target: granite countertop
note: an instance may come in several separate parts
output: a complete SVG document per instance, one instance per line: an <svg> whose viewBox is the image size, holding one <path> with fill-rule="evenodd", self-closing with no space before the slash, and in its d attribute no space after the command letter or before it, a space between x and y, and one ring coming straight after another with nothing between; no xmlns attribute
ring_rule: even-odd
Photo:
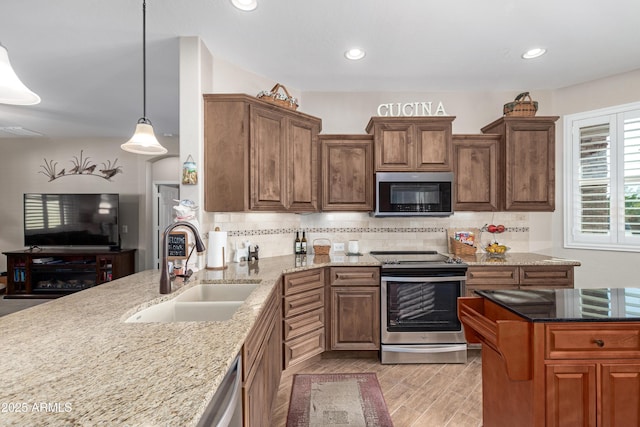
<svg viewBox="0 0 640 427"><path fill-rule="evenodd" d="M256 263L230 264L228 269L221 271L198 271L188 284L168 295L159 295L159 270L148 270L30 308L0 318L0 359L3 370L2 386L0 390L0 424L21 426L94 425L166 425L187 426L196 424L233 361L281 274L328 266L378 266L379 262L370 256L320 258L308 257L296 265L296 258L292 255L262 259ZM260 284L229 322L124 323L127 318L144 308L175 297L180 292L201 282L216 283L231 283L240 281Z"/></svg>
<svg viewBox="0 0 640 427"><path fill-rule="evenodd" d="M554 265L577 266L581 265L580 261L559 258L533 253L513 253L509 252L503 257L491 257L485 253L477 253L474 255L463 255L459 256L464 262L470 266L481 266L485 265L498 266L502 265L507 266L550 266Z"/></svg>
<svg viewBox="0 0 640 427"><path fill-rule="evenodd" d="M548 289L478 290L474 292L527 320L533 322L640 322L640 288L604 288L602 289ZM593 302L598 300L606 300L605 305Z"/></svg>

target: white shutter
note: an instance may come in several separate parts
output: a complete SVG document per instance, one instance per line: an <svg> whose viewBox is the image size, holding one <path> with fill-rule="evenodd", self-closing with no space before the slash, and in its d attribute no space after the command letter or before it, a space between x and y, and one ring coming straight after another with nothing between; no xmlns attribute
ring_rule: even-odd
<svg viewBox="0 0 640 427"><path fill-rule="evenodd" d="M634 112L625 114L623 126L624 130L623 185L624 190L622 195L624 198L624 238L630 240L634 238L640 240L640 112Z"/></svg>
<svg viewBox="0 0 640 427"><path fill-rule="evenodd" d="M578 177L579 199L579 232L585 234L609 234L611 229L611 188L610 184L611 172L611 157L610 126L608 122L579 128L579 162Z"/></svg>

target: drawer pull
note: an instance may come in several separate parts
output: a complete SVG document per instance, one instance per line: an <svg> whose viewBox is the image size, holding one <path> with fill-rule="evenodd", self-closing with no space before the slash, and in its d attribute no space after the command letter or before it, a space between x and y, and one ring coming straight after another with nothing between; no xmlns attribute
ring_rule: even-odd
<svg viewBox="0 0 640 427"><path fill-rule="evenodd" d="M599 347L604 347L604 341L599 339L594 339L593 342Z"/></svg>

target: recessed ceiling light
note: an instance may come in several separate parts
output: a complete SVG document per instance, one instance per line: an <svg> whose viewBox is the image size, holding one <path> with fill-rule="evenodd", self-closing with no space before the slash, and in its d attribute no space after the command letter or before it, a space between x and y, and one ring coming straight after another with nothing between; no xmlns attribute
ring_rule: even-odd
<svg viewBox="0 0 640 427"><path fill-rule="evenodd" d="M231 3L237 8L244 11L252 11L256 9L257 7L257 0L231 0Z"/></svg>
<svg viewBox="0 0 640 427"><path fill-rule="evenodd" d="M546 49L542 48L532 48L522 54L522 58L525 59L531 59L539 57L545 54L546 53Z"/></svg>
<svg viewBox="0 0 640 427"><path fill-rule="evenodd" d="M347 59L353 60L357 60L361 59L365 57L365 51L359 48L352 48L348 50L344 54Z"/></svg>

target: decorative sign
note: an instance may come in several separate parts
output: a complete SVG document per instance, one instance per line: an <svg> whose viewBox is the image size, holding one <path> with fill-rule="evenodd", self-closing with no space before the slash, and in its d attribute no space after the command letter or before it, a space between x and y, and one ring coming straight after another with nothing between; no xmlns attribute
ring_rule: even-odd
<svg viewBox="0 0 640 427"><path fill-rule="evenodd" d="M168 234L167 239L167 260L188 259L188 233L185 231L176 231Z"/></svg>
<svg viewBox="0 0 640 427"><path fill-rule="evenodd" d="M432 116L448 116L441 101L439 101L434 107L433 102L430 101L426 102L398 103L388 103L380 104L377 108L377 112L378 116L387 117L409 117Z"/></svg>

